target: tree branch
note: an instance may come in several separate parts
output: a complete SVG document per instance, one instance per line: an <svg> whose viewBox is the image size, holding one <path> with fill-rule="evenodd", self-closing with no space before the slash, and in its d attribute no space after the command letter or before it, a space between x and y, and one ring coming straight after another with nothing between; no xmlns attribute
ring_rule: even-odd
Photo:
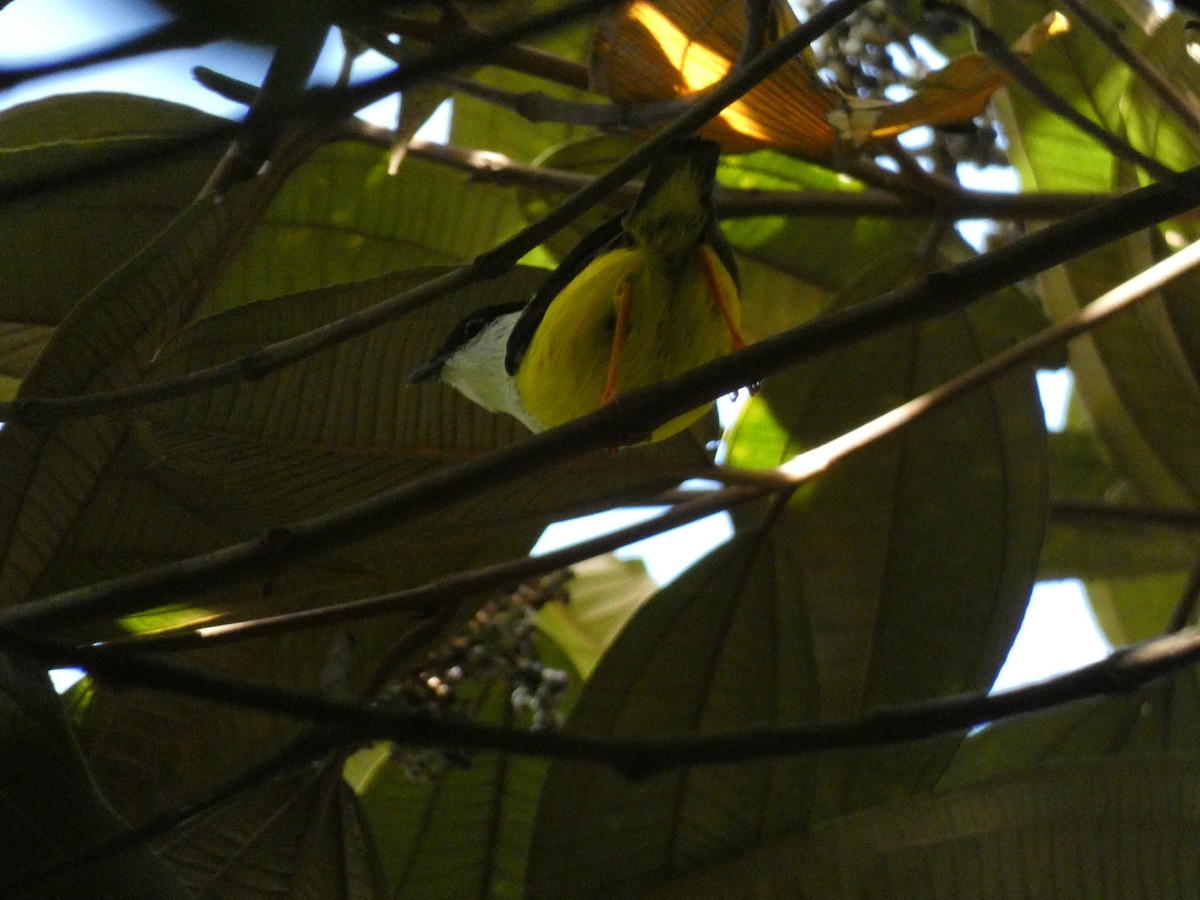
<svg viewBox="0 0 1200 900"><path fill-rule="evenodd" d="M536 48L513 43L497 51L492 57L489 64L515 72L532 76L579 90L589 90L588 72L585 66ZM488 33L461 19L449 23L410 16L396 16L388 17L388 29L399 35L428 43L440 49L451 47L462 38L483 39ZM367 45L393 62L402 63L398 47L380 33L374 23L349 19L346 24Z"/></svg>
<svg viewBox="0 0 1200 900"><path fill-rule="evenodd" d="M974 726L1085 699L1127 693L1200 660L1200 628L1193 627L1121 648L1103 660L1029 686L991 694L979 691L884 708L857 719L761 727L702 736L610 737L551 731L522 731L332 700L292 690L257 684L144 657L92 648L70 648L7 629L0 629L0 647L37 659L50 666L81 666L95 679L117 686L180 694L251 710L295 718L341 731L348 743L381 738L403 745L465 748L476 752L504 752L539 758L603 764L632 779L686 766L736 763L828 751L895 745L966 730Z"/></svg>
<svg viewBox="0 0 1200 900"><path fill-rule="evenodd" d="M1119 198L881 296L838 311L766 339L660 384L621 395L596 412L333 512L273 529L257 538L129 576L53 595L0 611L0 625L28 627L104 615L121 615L138 609L141 604L196 595L231 578L245 577L272 570L292 560L310 559L351 544L378 531L468 497L486 487L531 474L588 451L630 442L675 416L823 353L908 323L953 312L985 295L1200 204L1200 171L1198 167ZM1196 244L1176 256L1195 251Z"/></svg>
<svg viewBox="0 0 1200 900"><path fill-rule="evenodd" d="M1073 315L1003 351L971 369L929 391L822 445L805 452L775 470L796 483L806 481L826 470L836 462L941 407L967 392L1040 357L1050 348L1079 335L1151 295L1166 284L1200 264L1200 241L1197 241L1110 290Z"/></svg>
<svg viewBox="0 0 1200 900"><path fill-rule="evenodd" d="M303 98L295 109L285 111L298 119L326 122L337 122L353 115L357 110L419 82L439 76L465 64L490 58L504 46L531 36L563 27L622 0L575 0L561 7L474 39L466 39L443 51L434 51L421 60L344 89L312 91ZM64 185L102 178L130 170L142 165L167 161L194 150L230 139L243 130L240 123L223 122L178 137L53 172L8 182L0 187L0 205L28 199Z"/></svg>
<svg viewBox="0 0 1200 900"><path fill-rule="evenodd" d="M734 487L710 492L683 501L653 519L630 526L535 557L529 556L468 571L455 573L421 586L377 596L258 619L186 628L106 642L104 646L121 650L155 652L172 652L213 647L228 643L361 620L465 598L484 591L549 573L732 507L764 496L766 489L757 487Z"/></svg>
<svg viewBox="0 0 1200 900"><path fill-rule="evenodd" d="M1053 499L1050 504L1050 512L1057 519L1065 524L1084 525L1108 522L1163 527L1187 530L1200 530L1200 511L1184 509L1165 509L1121 504L1064 499Z"/></svg>

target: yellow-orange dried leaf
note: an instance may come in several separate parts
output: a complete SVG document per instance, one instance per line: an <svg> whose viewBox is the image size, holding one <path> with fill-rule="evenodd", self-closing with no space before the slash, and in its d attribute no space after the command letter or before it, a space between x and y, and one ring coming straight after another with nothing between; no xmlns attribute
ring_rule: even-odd
<svg viewBox="0 0 1200 900"><path fill-rule="evenodd" d="M953 60L942 69L929 75L920 82L913 97L878 111L876 121L869 135L873 139L890 137L921 125L943 125L968 121L981 113L993 94L1012 80L1006 71L982 54L972 53ZM1059 13L1051 13L1024 33L1011 47L1015 54L1026 58L1038 49L1051 37L1066 31L1069 26L1067 19Z"/></svg>
<svg viewBox="0 0 1200 900"><path fill-rule="evenodd" d="M603 16L597 28L591 56L591 87L620 103L652 102L687 96L712 85L726 74L737 57L745 31L743 4L719 0L635 0ZM767 147L815 159L827 159L839 141L828 119L829 112L843 105L842 94L823 84L805 60L799 56L721 113L700 132L721 144L725 152L744 152ZM795 19L784 0L773 2L778 32L795 26Z"/></svg>

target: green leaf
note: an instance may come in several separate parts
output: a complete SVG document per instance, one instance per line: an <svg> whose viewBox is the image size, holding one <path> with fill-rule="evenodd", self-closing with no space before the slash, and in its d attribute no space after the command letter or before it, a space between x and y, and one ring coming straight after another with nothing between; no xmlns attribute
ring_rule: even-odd
<svg viewBox="0 0 1200 900"><path fill-rule="evenodd" d="M1128 477L1148 500L1166 504L1192 503L1200 496L1200 387L1179 350L1187 331L1174 329L1158 297L1102 325L1071 344L1071 365L1078 389L1097 432L1122 477ZM1075 28L1045 46L1030 62L1039 76L1089 118L1148 153L1166 151L1174 165L1194 165L1200 158L1194 134L1184 136L1181 127L1130 71L1085 28ZM1140 177L1129 163L1116 161L1104 148L1015 89L1008 104L999 105L1013 160L1027 189L1120 191L1136 185ZM1039 276L1040 291L1052 316L1061 318L1148 267L1163 255L1160 240L1142 234L1089 254ZM1089 3L1089 8L1105 21L1117 23L1127 44L1166 72L1185 70L1181 26L1176 21L1152 40L1117 2ZM993 4L1001 28L1008 34L1047 11L1041 2Z"/></svg>
<svg viewBox="0 0 1200 900"><path fill-rule="evenodd" d="M792 548L764 527L742 532L672 583L640 609L601 659L566 726L571 732L618 737L705 733L808 719L816 710L809 624ZM566 884L575 897L610 897L642 892L681 872L705 866L802 826L808 819L813 781L810 761L775 760L744 765L674 770L634 783L597 764L553 763L546 779L531 850L527 888L529 897L560 897Z"/></svg>
<svg viewBox="0 0 1200 900"><path fill-rule="evenodd" d="M258 300L367 279L406 267L464 263L513 233L524 224L512 190L471 182L466 175L417 159L407 159L396 175L387 174L388 152L375 147L343 142L321 149L289 177L206 302L205 315Z"/></svg>
<svg viewBox="0 0 1200 900"><path fill-rule="evenodd" d="M0 834L3 838L0 860L6 881L97 848L123 832L123 826L102 799L82 763L60 705L43 668L28 659L7 655L0 657L0 813ZM150 851L140 846L15 887L8 883L4 895L19 900L48 900L55 897L92 896L122 896L137 900L183 899L187 893Z"/></svg>
<svg viewBox="0 0 1200 900"><path fill-rule="evenodd" d="M1134 578L1093 579L1086 582L1088 597L1097 620L1106 638L1116 647L1158 636L1166 630L1175 608L1179 603L1189 578L1187 568L1177 571ZM1192 562L1200 547L1193 540Z"/></svg>
<svg viewBox="0 0 1200 900"><path fill-rule="evenodd" d="M793 534L812 624L823 717L851 717L884 706L986 687L996 675L1022 617L1034 578L1045 518L1046 467L1043 422L1030 371L994 382L834 465L826 474L800 488L792 503L798 519ZM749 404L731 438L729 459L734 465L773 466L837 436L980 361L1008 341L1006 305L995 297L967 313L904 329L825 356L766 383L761 396ZM821 816L869 805L929 786L952 751L955 738L924 745L840 755L824 761Z"/></svg>
<svg viewBox="0 0 1200 900"><path fill-rule="evenodd" d="M53 328L48 326L21 322L0 322L0 375L18 381L23 378L45 347L53 333Z"/></svg>
<svg viewBox="0 0 1200 900"><path fill-rule="evenodd" d="M165 228L196 196L223 149L209 146L162 163L147 164L114 176L67 178L62 186L23 201L7 204L0 218L0 284L15 287L0 294L0 321L31 325L55 326L82 297ZM0 186L96 164L211 126L220 120L185 106L124 94L79 94L54 97L0 111L0 151L5 161Z"/></svg>
<svg viewBox="0 0 1200 900"><path fill-rule="evenodd" d="M568 602L546 604L538 612L538 629L559 647L584 679L589 678L601 657L634 613L658 588L648 575L644 564L639 560L622 561L611 555L605 555L571 566L571 578L566 587L569 598Z"/></svg>
<svg viewBox="0 0 1200 900"><path fill-rule="evenodd" d="M918 798L826 822L809 835L799 834L683 880L651 896L662 898L852 897L897 900L951 897L970 900L1002 896L1060 897L1143 896L1186 898L1200 892L1200 869L1191 850L1198 828L1195 760L1157 754L1141 758L1050 766L935 796Z"/></svg>
<svg viewBox="0 0 1200 900"><path fill-rule="evenodd" d="M70 311L22 385L21 396L65 396L134 383L171 327L174 316L184 315L218 262L218 250L237 232L254 196L242 193L219 202L199 201L157 239ZM5 604L17 603L63 584L63 573L54 571L55 558L95 495L128 427L121 421L90 418L43 427L9 424L0 434L0 450L6 462L0 481L0 546L7 548L0 572Z"/></svg>
<svg viewBox="0 0 1200 900"><path fill-rule="evenodd" d="M1154 503L1170 506L1192 505L1200 495L1200 384L1178 357L1177 340L1158 300L1153 300L1107 322L1071 343L1071 365L1075 382L1091 420L1119 475L1132 481L1139 493ZM1144 270L1155 261L1146 238L1131 238L1103 250L1084 255L1066 267L1044 273L1039 279L1052 314L1066 317L1117 284Z"/></svg>
<svg viewBox="0 0 1200 900"><path fill-rule="evenodd" d="M1190 531L1167 526L1108 520L1102 516L1081 514L1065 515L1053 510L1039 565L1039 577L1048 580L1067 578L1095 579L1136 577L1182 571L1190 567L1197 554L1197 539ZM1073 429L1050 435L1051 463L1051 493L1054 500L1066 501L1115 502L1130 492L1128 484L1122 484L1102 456L1099 444L1089 432Z"/></svg>
<svg viewBox="0 0 1200 900"><path fill-rule="evenodd" d="M159 849L191 889L196 900L209 898L279 896L320 900L382 900L389 896L359 800L341 778L341 757L316 769L306 768L279 777L189 821L186 827L158 843Z"/></svg>
<svg viewBox="0 0 1200 900"><path fill-rule="evenodd" d="M174 510L239 540L285 522L327 511L512 441L524 431L517 423L483 411L441 384L408 387L403 376L429 357L461 316L483 304L528 296L545 273L523 268L262 378L147 407L120 468L154 481L164 518ZM231 620L273 615L381 594L458 571L523 555L549 522L622 497L677 485L681 466L697 466L707 458L697 435L684 435L678 440L615 455L597 454L543 475L523 478L391 530L325 559L285 567L265 584L238 582L194 600L195 605ZM123 811L141 816L191 800L290 737L290 726L221 707L183 702L168 695L136 695L99 687L82 725L86 748L108 794ZM253 644L201 651L197 661L242 677L317 690L330 645L344 629L353 635L358 649L351 685L364 690L373 664L397 665L414 656L482 600L469 597L436 608L408 608L342 629L325 628ZM438 274L424 269L237 307L188 326L163 347L148 378L168 377L218 363L357 311ZM139 768L118 765L140 746L158 746L153 780ZM123 551L127 544L102 542L107 532L94 528L100 554ZM156 519L153 525L171 536L188 530Z"/></svg>
<svg viewBox="0 0 1200 900"><path fill-rule="evenodd" d="M363 805L372 825L391 898L421 900L464 897L493 898L520 898L538 793L547 766L545 762L491 753L472 759L467 768L447 767L428 780L413 780L399 761L386 761L363 794ZM512 725L509 685L494 684L483 699L478 719Z"/></svg>

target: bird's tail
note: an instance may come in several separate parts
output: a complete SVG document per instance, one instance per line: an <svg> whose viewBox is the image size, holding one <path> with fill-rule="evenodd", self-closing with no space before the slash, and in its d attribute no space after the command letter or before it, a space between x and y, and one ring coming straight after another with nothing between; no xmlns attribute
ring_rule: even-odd
<svg viewBox="0 0 1200 900"><path fill-rule="evenodd" d="M691 252L704 236L713 218L712 193L719 153L719 146L711 141L693 137L680 140L663 148L650 166L642 191L624 221L625 229L635 244L658 253L667 258L682 258Z"/></svg>

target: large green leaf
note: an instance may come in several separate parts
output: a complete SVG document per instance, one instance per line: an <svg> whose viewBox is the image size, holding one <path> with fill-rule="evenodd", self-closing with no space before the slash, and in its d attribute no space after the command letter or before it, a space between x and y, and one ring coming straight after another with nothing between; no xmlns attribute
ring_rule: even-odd
<svg viewBox="0 0 1200 900"><path fill-rule="evenodd" d="M473 759L467 768L448 767L425 780L415 779L400 762L389 760L382 765L363 794L363 805L373 827L381 864L387 877L390 897L429 900L464 897L520 898L539 787L547 769L545 762L493 753ZM496 683L489 688L476 717L481 720L512 725L510 686Z"/></svg>
<svg viewBox="0 0 1200 900"><path fill-rule="evenodd" d="M703 733L811 718L816 708L810 629L792 546L765 526L744 531L679 578L640 609L607 652L584 689L567 727L579 733L620 736ZM610 897L636 895L682 872L697 869L803 826L809 819L814 770L807 760L780 760L729 767L702 767L669 772L632 782L599 765L553 763L543 791L529 862L528 897Z"/></svg>
<svg viewBox="0 0 1200 900"><path fill-rule="evenodd" d="M1166 293L1099 327L1071 345L1071 362L1076 384L1096 429L1121 475L1130 479L1148 500L1168 504L1194 503L1200 492L1200 386L1179 349L1193 341L1185 328L1177 330L1161 304ZM1147 153L1165 151L1174 165L1189 166L1200 160L1195 136L1182 137L1181 127L1130 71L1085 28L1076 28L1047 45L1031 62L1038 74L1078 110ZM1138 179L1129 163L1117 161L1103 148L1017 90L1012 92L1011 103L1000 105L1012 157L1026 188L1107 191L1135 186ZM1051 315L1062 318L1166 255L1160 239L1139 234L1039 276L1042 295ZM1166 72L1187 68L1177 21L1151 41L1118 3L1088 4L1104 20L1122 24L1124 40ZM1041 2L995 4L994 11L1006 33L1048 11ZM1171 308L1184 317L1190 305L1178 301Z"/></svg>
<svg viewBox="0 0 1200 900"><path fill-rule="evenodd" d="M202 291L247 210L246 196L228 196L224 202L200 201L149 246L72 310L22 385L22 396L65 396L129 384L140 376L154 351ZM0 578L6 603L17 603L41 592L44 577L56 578L52 563L105 475L127 428L123 422L94 418L46 426L11 424L0 433L0 447L6 462L0 487L0 543L5 549Z"/></svg>
<svg viewBox="0 0 1200 900"><path fill-rule="evenodd" d="M395 176L387 173L387 152L372 146L343 142L321 149L293 173L246 241L244 248L206 302L207 313L252 301L361 280L406 267L466 262L524 225L512 190L470 182L467 176L422 160L408 159Z"/></svg>
<svg viewBox="0 0 1200 900"><path fill-rule="evenodd" d="M460 316L484 303L527 297L545 273L524 268L446 299L434 307L259 379L143 409L134 448L121 462L166 499L162 514L178 509L184 526L192 517L237 540L283 523L327 511L514 440L523 429L514 422L482 411L442 385L407 387L402 378L431 353ZM237 618L276 614L383 593L456 571L523 555L549 522L633 494L675 485L683 472L707 459L698 434L644 449L591 456L544 475L526 477L412 522L403 522L374 539L308 565L286 567L265 583L236 583L196 599L197 614ZM287 726L213 705L184 703L167 695L138 695L99 688L82 722L85 746L110 797L130 816L141 817L191 800L291 736ZM423 282L435 273L424 269L237 307L197 322L162 347L149 378L168 377L235 357L269 342L292 337ZM328 646L342 631L322 629L249 645L199 652L196 661L243 677L317 689ZM410 646L409 630L456 607L452 602L436 610L412 608L350 628L358 649L352 684L361 688L378 659L400 664L391 654L393 642L403 642L409 659L425 645ZM91 533L99 543L95 552L123 550L124 534L143 530L137 523ZM127 763L132 758L154 763L156 778ZM433 641L453 617L425 637ZM120 505L106 506L110 516L120 516ZM194 753L195 747L212 745L213 753ZM137 747L157 747L154 754L139 753Z"/></svg>
<svg viewBox="0 0 1200 900"><path fill-rule="evenodd" d="M18 888L7 882L94 849L120 834L123 826L100 796L79 757L61 707L44 670L32 660L7 655L0 658L0 766L4 774L0 784L0 883L6 883L4 894L17 900L34 900L78 896L122 896L137 900L164 900L188 896L161 862L144 847L131 848L49 876L29 881Z"/></svg>
<svg viewBox="0 0 1200 900"><path fill-rule="evenodd" d="M568 603L548 604L539 610L538 626L541 633L551 638L583 678L588 678L610 645L640 606L656 592L656 585L647 573L644 563L638 560L621 561L610 554L571 566L571 580L565 585L570 599Z"/></svg>
<svg viewBox="0 0 1200 900"><path fill-rule="evenodd" d="M0 283L9 287L0 295L0 321L55 326L73 305L161 231L195 197L221 153L221 147L209 147L103 178L83 176L65 179L62 186L5 206L0 217ZM0 111L0 150L4 159L0 187L104 162L138 150L152 151L155 145L221 121L196 110L159 100L120 94L80 94L54 97Z"/></svg>
<svg viewBox="0 0 1200 900"><path fill-rule="evenodd" d="M197 900L224 898L255 898L273 895L316 900L383 900L387 895L373 843L357 798L341 777L340 757L315 769L302 769L277 778L188 823L158 844L159 850L183 878Z"/></svg>
<svg viewBox="0 0 1200 900"><path fill-rule="evenodd" d="M993 382L840 463L798 493L793 501L798 519L794 536L812 624L823 716L851 717L874 708L988 686L1003 660L1023 613L1033 581L1044 527L1046 480L1044 430L1031 372ZM1007 342L1008 307L996 297L971 311L895 332L829 355L767 382L761 396L747 407L730 443L729 463L756 468L772 466L836 436L974 364ZM955 742L950 739L926 745L840 755L824 761L822 817L931 786Z"/></svg>
<svg viewBox="0 0 1200 900"><path fill-rule="evenodd" d="M1000 896L1043 897L1127 897L1188 898L1200 891L1200 869L1192 849L1200 834L1197 812L1197 769L1194 760L1157 755L1140 758L1051 766L936 796L918 798L830 821L812 832L749 853L727 865L681 881L651 896L687 898L841 897L979 900Z"/></svg>

